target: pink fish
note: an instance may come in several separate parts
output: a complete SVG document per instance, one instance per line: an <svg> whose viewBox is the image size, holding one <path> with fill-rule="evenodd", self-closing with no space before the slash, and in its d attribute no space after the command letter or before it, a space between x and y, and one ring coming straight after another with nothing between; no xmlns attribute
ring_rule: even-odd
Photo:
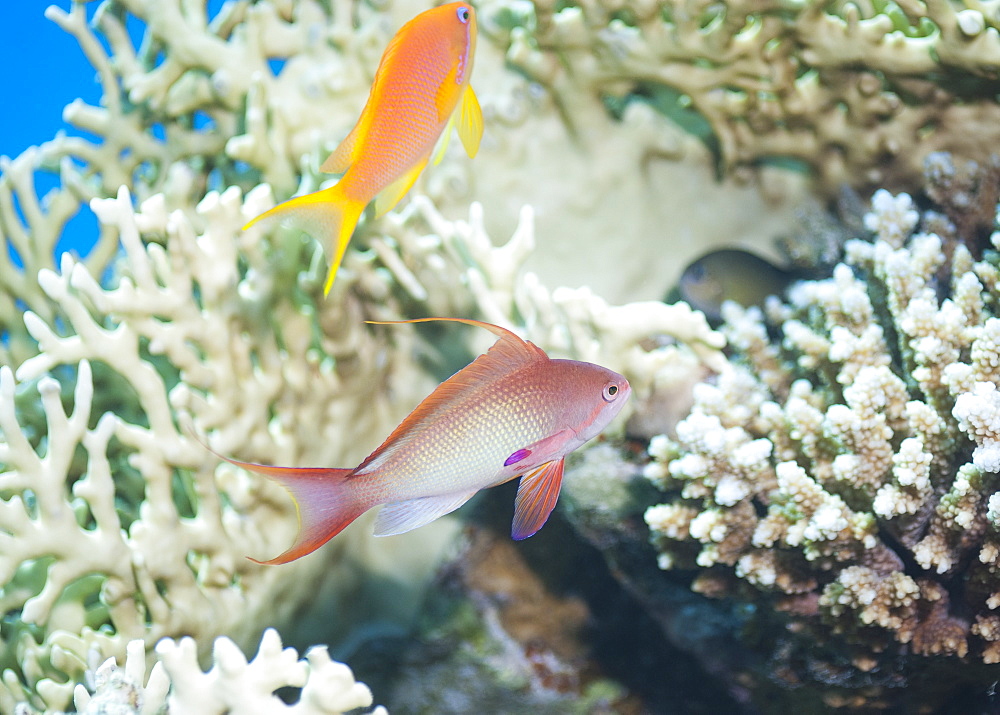
<svg viewBox="0 0 1000 715"><path fill-rule="evenodd" d="M522 540L539 531L557 503L566 455L600 433L622 408L632 392L624 376L592 363L549 358L541 349L504 328L471 319L431 318L399 322L449 321L481 326L500 337L490 350L437 387L371 455L355 468L282 467L227 461L275 480L290 492L297 506L300 524L297 541L280 556L260 563L283 564L316 550L370 508L382 505L374 526L375 536L396 535L415 529L457 509L479 491L520 477L512 529L513 539Z"/></svg>

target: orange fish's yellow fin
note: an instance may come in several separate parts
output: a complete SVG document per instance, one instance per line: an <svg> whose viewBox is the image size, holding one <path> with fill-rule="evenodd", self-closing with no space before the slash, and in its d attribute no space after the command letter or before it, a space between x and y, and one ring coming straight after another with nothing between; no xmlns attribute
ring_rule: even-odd
<svg viewBox="0 0 1000 715"><path fill-rule="evenodd" d="M438 496L423 497L384 505L379 512L373 527L375 536L385 536L401 534L425 525L457 509L467 502L477 491L467 493Z"/></svg>
<svg viewBox="0 0 1000 715"><path fill-rule="evenodd" d="M531 536L543 526L556 505L560 491L565 458L561 458L543 464L521 477L515 502L515 511L512 526L512 539L522 540Z"/></svg>
<svg viewBox="0 0 1000 715"><path fill-rule="evenodd" d="M304 231L319 241L331 262L324 286L324 295L328 294L351 237L365 207L365 203L349 199L338 184L327 189L293 198L256 217L244 226L244 230L258 223L279 220Z"/></svg>
<svg viewBox="0 0 1000 715"><path fill-rule="evenodd" d="M453 112L440 138L432 160L433 165L438 165L444 156L450 141L451 131L455 124L456 113Z"/></svg>
<svg viewBox="0 0 1000 715"><path fill-rule="evenodd" d="M376 196L374 204L375 217L378 218L394 207L411 188L427 164L426 157L384 189Z"/></svg>
<svg viewBox="0 0 1000 715"><path fill-rule="evenodd" d="M341 206L339 217L339 224L336 224L332 215L328 218L329 231L332 241L327 255L331 255L330 264L324 286L324 296L329 294L345 252L365 206L364 202L354 201L345 201Z"/></svg>
<svg viewBox="0 0 1000 715"><path fill-rule="evenodd" d="M480 105L471 85L468 85L463 93L458 110L459 114L458 129L459 136L469 157L474 158L477 154L484 129L483 117Z"/></svg>

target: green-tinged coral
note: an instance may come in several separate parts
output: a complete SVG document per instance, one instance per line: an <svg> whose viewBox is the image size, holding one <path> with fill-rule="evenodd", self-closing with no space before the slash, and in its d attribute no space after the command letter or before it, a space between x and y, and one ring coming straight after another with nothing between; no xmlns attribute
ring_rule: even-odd
<svg viewBox="0 0 1000 715"><path fill-rule="evenodd" d="M875 240L848 242L847 263L837 266L830 279L800 282L789 291L787 303L770 302L765 313L727 303L723 328L733 352L730 368L694 387L695 406L671 439L661 435L650 442L646 476L671 496L645 513L663 569L701 567L693 587L713 595L741 593L743 598L771 603L822 641L841 646L859 669L866 671L903 653L959 657L987 663L1000 662L997 571L1000 537L995 509L1000 487L1000 400L997 396L998 301L997 234L979 261L965 246L916 229L923 218L908 195L877 192L866 222Z"/></svg>
<svg viewBox="0 0 1000 715"><path fill-rule="evenodd" d="M617 110L639 97L715 144L726 171L770 161L796 160L810 167L830 190L844 182L877 186L911 181L919 175L926 154L945 149L969 158L981 158L981 146L997 144L1000 113L994 98L1000 67L1000 23L992 3L933 0L926 2L707 2L703 0L650 0L511 3L495 0L506 12L497 12L496 30L509 38L509 60L524 73L553 91L562 108L577 86L587 86Z"/></svg>

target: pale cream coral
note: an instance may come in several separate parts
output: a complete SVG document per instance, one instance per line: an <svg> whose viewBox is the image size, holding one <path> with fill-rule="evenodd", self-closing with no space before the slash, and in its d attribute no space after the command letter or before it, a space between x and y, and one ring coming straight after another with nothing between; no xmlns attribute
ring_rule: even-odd
<svg viewBox="0 0 1000 715"><path fill-rule="evenodd" d="M960 427L977 444L973 454L973 463L982 471L995 473L1000 471L1000 395L994 382L975 382L971 392L960 394L955 402L954 413Z"/></svg>
<svg viewBox="0 0 1000 715"><path fill-rule="evenodd" d="M195 641L189 637L180 640L164 639L157 644L153 666L148 669L145 647L141 640L130 641L123 665L110 658L88 673L89 689L81 683L74 691L74 705L79 713L151 715L165 711L189 713L193 715L223 715L227 713L286 713L298 715L334 715L373 705L372 693L364 684L356 682L349 667L330 659L324 647L312 647L301 661L293 648L283 648L276 630L267 629L262 636L257 654L249 662L230 639L221 636L213 644L213 667L205 673L200 667ZM297 700L289 705L275 694L278 688L301 688ZM385 708L376 707L372 715L387 715Z"/></svg>
<svg viewBox="0 0 1000 715"><path fill-rule="evenodd" d="M864 216L864 224L866 228L876 234L877 238L895 249L901 247L917 225L919 218L919 213L915 208L911 197L905 193L894 196L888 191L884 189L878 189L873 195L871 201L873 210Z"/></svg>

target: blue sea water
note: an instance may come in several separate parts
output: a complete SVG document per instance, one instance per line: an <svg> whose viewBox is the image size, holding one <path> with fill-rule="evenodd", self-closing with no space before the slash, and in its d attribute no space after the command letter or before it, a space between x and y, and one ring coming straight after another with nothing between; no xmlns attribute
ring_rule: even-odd
<svg viewBox="0 0 1000 715"><path fill-rule="evenodd" d="M44 16L45 9L52 4L69 11L73 0L19 0L5 4L0 29L0 65L3 69L0 87L4 110L0 112L0 154L14 159L29 147L52 140L60 130L72 135L85 134L62 120L64 106L78 98L91 105L100 105L101 88L95 72L74 38ZM86 205L67 225L55 252L58 266L58 255L66 250L85 255L96 240L98 229L96 218ZM37 194L41 197L59 184L58 175L38 170L35 175ZM127 25L136 45L141 41L144 28L140 20ZM210 17L223 6L223 0L208 0L207 7ZM86 5L87 16L92 18L100 3L92 2ZM16 262L21 264L14 251L8 246Z"/></svg>
<svg viewBox="0 0 1000 715"><path fill-rule="evenodd" d="M85 58L75 39L44 16L44 10L50 3L43 0L27 0L23 2L7 3L4 8L4 22L0 24L0 66L4 67L2 85L5 109L0 115L0 154L13 158L29 147L53 139L59 130L78 133L62 120L63 107L78 97L91 104L98 104L101 94L95 72ZM87 206L67 226L56 253L68 250L84 254L95 240L97 228L96 220ZM36 188L40 197L58 184L58 176L47 172L36 172ZM60 2L60 6L68 8L70 2Z"/></svg>
<svg viewBox="0 0 1000 715"><path fill-rule="evenodd" d="M10 3L4 8L4 22L0 24L0 64L3 68L3 93L6 110L0 113L0 154L15 157L29 146L51 139L59 129L70 129L62 120L62 108L75 98L80 97L91 103L99 101L100 91L93 68L89 65L74 38L44 17L44 10L50 3L39 0Z"/></svg>

